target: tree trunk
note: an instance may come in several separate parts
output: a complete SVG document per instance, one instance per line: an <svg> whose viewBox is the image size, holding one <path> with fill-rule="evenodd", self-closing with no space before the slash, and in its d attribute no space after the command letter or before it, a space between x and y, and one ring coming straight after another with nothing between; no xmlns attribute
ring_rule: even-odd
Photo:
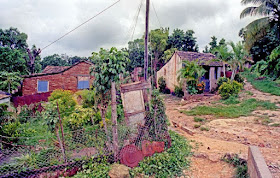
<svg viewBox="0 0 280 178"><path fill-rule="evenodd" d="M64 150L63 144L60 137L59 133L59 129L58 126L55 126L55 131L59 144L62 154L65 164L67 161L65 154L65 148Z"/></svg>
<svg viewBox="0 0 280 178"><path fill-rule="evenodd" d="M183 84L182 89L184 93L184 94L183 98L186 99L188 95L187 84L186 80L183 80Z"/></svg>
<svg viewBox="0 0 280 178"><path fill-rule="evenodd" d="M225 64L223 61L223 71L224 77L226 77L226 73Z"/></svg>
<svg viewBox="0 0 280 178"><path fill-rule="evenodd" d="M232 71L231 80L232 82L234 80L235 76L235 71L237 70L233 69Z"/></svg>
<svg viewBox="0 0 280 178"><path fill-rule="evenodd" d="M116 91L115 82L111 82L111 104L112 114L111 112L112 118L111 116L112 120L112 125L113 123L112 129L113 141L113 145L114 155L115 161L117 161L117 157L119 149L118 143L118 139L117 124L117 110L116 95Z"/></svg>
<svg viewBox="0 0 280 178"><path fill-rule="evenodd" d="M101 116L105 132L107 139L107 143L108 151L112 150L111 149L110 137L108 133L108 130L105 116L106 112L106 110L103 103L103 98L101 98Z"/></svg>

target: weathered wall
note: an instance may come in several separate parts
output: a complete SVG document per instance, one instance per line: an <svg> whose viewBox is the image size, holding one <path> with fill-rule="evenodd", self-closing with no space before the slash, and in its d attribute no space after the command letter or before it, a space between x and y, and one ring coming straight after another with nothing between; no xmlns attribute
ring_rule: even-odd
<svg viewBox="0 0 280 178"><path fill-rule="evenodd" d="M261 153L257 146L250 146L248 152L248 162L247 160L248 168L248 172L250 177L253 178L272 178L272 176L269 170Z"/></svg>
<svg viewBox="0 0 280 178"><path fill-rule="evenodd" d="M23 96L28 95L30 95L38 93L37 90L37 84L38 80L49 81L49 91L53 91L56 89L62 89L75 91L79 90L77 88L78 80L78 76L86 76L90 77L90 86L93 82L93 78L94 77L90 76L90 67L91 65L85 62L82 62L78 64L69 69L62 73L52 75L36 76L37 77L24 78L23 83L22 92Z"/></svg>
<svg viewBox="0 0 280 178"><path fill-rule="evenodd" d="M164 65L157 73L157 81L158 83L158 79L161 77L165 78L166 82L166 87L173 91L175 90L175 86L178 85L179 85L177 80L178 72L182 67L182 62L179 56L175 53L172 57L169 62Z"/></svg>

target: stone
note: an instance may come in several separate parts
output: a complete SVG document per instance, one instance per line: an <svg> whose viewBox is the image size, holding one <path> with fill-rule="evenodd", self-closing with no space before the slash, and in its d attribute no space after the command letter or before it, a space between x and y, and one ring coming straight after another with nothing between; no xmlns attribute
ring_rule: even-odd
<svg viewBox="0 0 280 178"><path fill-rule="evenodd" d="M192 135L193 136L195 132L192 130L184 126L182 126L181 129L190 135Z"/></svg>
<svg viewBox="0 0 280 178"><path fill-rule="evenodd" d="M109 177L112 178L129 178L130 176L129 172L130 168L124 165L120 164L113 164L111 170L109 172Z"/></svg>

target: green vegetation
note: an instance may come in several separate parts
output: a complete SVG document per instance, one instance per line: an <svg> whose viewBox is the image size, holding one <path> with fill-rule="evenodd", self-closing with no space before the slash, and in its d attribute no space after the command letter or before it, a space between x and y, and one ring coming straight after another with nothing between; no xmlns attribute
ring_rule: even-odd
<svg viewBox="0 0 280 178"><path fill-rule="evenodd" d="M139 167L137 167L131 170L130 173L132 177L135 177L140 174L143 174L147 176L152 176L160 178L165 177L173 177L182 176L183 174L183 170L189 167L190 163L188 159L188 158L191 154L191 147L183 136L181 136L176 133L172 131L169 131L172 141L172 146L164 152L159 154L157 153L150 157L146 157L143 161L139 163Z"/></svg>
<svg viewBox="0 0 280 178"><path fill-rule="evenodd" d="M223 82L223 83L219 88L219 94L221 95L222 99L227 99L233 96L234 97L238 96L238 94L243 87L243 85L242 84L237 82L238 81L229 81L227 82Z"/></svg>
<svg viewBox="0 0 280 178"><path fill-rule="evenodd" d="M193 116L200 115L213 115L219 117L236 118L242 116L246 116L250 115L252 111L256 110L257 108L261 109L265 109L274 110L278 107L273 103L268 102L264 101L260 101L251 98L251 99L246 100L241 102L240 105L230 105L224 106L224 105L204 106L198 106L193 109L189 111L186 111L182 110L179 112L189 115L195 115Z"/></svg>
<svg viewBox="0 0 280 178"><path fill-rule="evenodd" d="M205 120L205 119L198 117L194 117L194 121L197 122L204 122Z"/></svg>
<svg viewBox="0 0 280 178"><path fill-rule="evenodd" d="M200 130L203 131L208 131L211 130L207 127L200 127Z"/></svg>
<svg viewBox="0 0 280 178"><path fill-rule="evenodd" d="M225 100L221 100L222 103L228 105L235 104L239 104L240 102L237 97L231 96L229 98Z"/></svg>
<svg viewBox="0 0 280 178"><path fill-rule="evenodd" d="M196 124L195 123L194 128L200 128L201 124Z"/></svg>
<svg viewBox="0 0 280 178"><path fill-rule="evenodd" d="M249 178L249 176L247 172L248 170L247 164L246 160L245 160L241 158L236 154L232 155L231 154L227 154L223 156L222 160L234 166L236 170L235 173L235 177L238 178Z"/></svg>
<svg viewBox="0 0 280 178"><path fill-rule="evenodd" d="M250 73L249 71L246 71L242 73L242 74L257 90L275 95L280 96L280 87L276 82L271 80L268 78L264 78L261 80L255 80L259 77L254 73Z"/></svg>
<svg viewBox="0 0 280 178"><path fill-rule="evenodd" d="M158 87L160 92L163 93L165 90L166 86L166 82L164 78L162 77L160 77L158 81Z"/></svg>

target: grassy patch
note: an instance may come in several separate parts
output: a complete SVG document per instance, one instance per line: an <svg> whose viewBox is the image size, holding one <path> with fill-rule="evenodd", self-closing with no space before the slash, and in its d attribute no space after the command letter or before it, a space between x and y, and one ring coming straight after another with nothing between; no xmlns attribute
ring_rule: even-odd
<svg viewBox="0 0 280 178"><path fill-rule="evenodd" d="M194 122L204 122L205 120L205 119L198 117L194 117Z"/></svg>
<svg viewBox="0 0 280 178"><path fill-rule="evenodd" d="M247 116L251 114L251 112L252 112L258 108L261 109L275 110L277 108L275 104L265 101L260 101L252 98L241 102L240 105L230 105L224 106L220 105L208 106L198 106L189 111L186 111L182 110L179 112L189 115L197 116L206 115L213 115L219 117L236 118L242 116Z"/></svg>
<svg viewBox="0 0 280 178"><path fill-rule="evenodd" d="M280 123L274 123L271 125L269 126L276 127L280 127Z"/></svg>
<svg viewBox="0 0 280 178"><path fill-rule="evenodd" d="M247 78L247 82L248 81L258 90L275 95L280 96L280 88L276 82L269 79L258 80L254 80L258 77L256 74L245 71L247 72L243 72L242 75Z"/></svg>
<svg viewBox="0 0 280 178"><path fill-rule="evenodd" d="M237 97L231 96L227 99L226 100L222 100L222 103L227 105L234 104L239 104L240 102Z"/></svg>
<svg viewBox="0 0 280 178"><path fill-rule="evenodd" d="M250 91L246 91L244 92L250 96L253 96L253 93Z"/></svg>
<svg viewBox="0 0 280 178"><path fill-rule="evenodd" d="M201 125L200 124L196 124L195 123L194 128L199 128Z"/></svg>
<svg viewBox="0 0 280 178"><path fill-rule="evenodd" d="M203 131L208 131L211 130L207 127L200 127L200 130Z"/></svg>

